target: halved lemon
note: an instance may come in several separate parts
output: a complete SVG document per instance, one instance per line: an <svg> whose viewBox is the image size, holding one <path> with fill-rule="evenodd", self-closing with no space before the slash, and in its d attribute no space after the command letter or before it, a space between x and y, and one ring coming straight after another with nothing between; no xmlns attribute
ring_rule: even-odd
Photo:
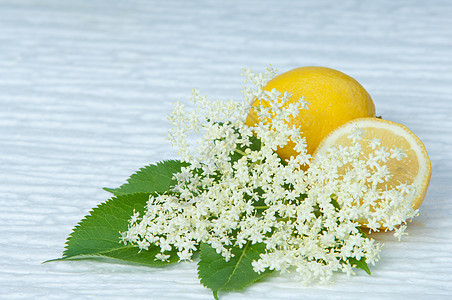
<svg viewBox="0 0 452 300"><path fill-rule="evenodd" d="M361 134L361 140L358 140L362 148L361 154L364 158L375 152L375 149L384 149L388 151L392 150L393 155L387 157L385 163L392 176L381 188L387 190L394 188L402 184L406 184L410 185L414 183L416 190L411 196L410 200L414 209L418 209L425 197L431 176L431 162L425 147L421 140L405 126L394 122L377 118L360 118L348 122L332 131L319 145L313 156L313 161L315 162L316 157L321 154L325 155L329 148L340 146L350 146L354 143L350 138L351 134L358 129Z"/></svg>

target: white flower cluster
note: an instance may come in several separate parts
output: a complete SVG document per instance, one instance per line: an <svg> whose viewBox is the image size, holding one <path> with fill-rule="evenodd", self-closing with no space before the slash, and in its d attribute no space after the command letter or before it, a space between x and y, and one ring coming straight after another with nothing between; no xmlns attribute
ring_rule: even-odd
<svg viewBox="0 0 452 300"><path fill-rule="evenodd" d="M327 281L337 269L350 274L356 262L362 260L372 264L377 260L381 245L360 231L361 224L375 231L396 228L395 235L400 238L404 234L405 222L416 213L405 199L414 187L405 185L385 190L384 183L391 177L384 163L389 159L403 159L403 151L399 149L384 150L376 139L367 142L374 151L372 156L362 157L363 132L358 129L349 137L353 142L353 146L330 149L327 155L316 158L314 164L306 151L306 142L296 128L287 125L290 119L296 117L300 109L307 109L307 103L302 99L296 103L289 103L290 94L263 90L264 84L276 74L271 68L264 74L254 74L247 70L245 76L256 88L244 90L245 102L226 101L211 102L194 90L192 96L194 110L186 111L184 105L177 104L170 118L173 128L169 135L173 144L179 147L180 157L190 165L176 175L177 183L171 192L161 195L151 195L144 215L134 214L127 232L122 233L123 242L133 244L144 250L155 244L162 250L155 259L167 260L175 251L181 260L190 260L201 242L209 244L228 261L232 257L231 248L243 248L246 244L264 243L266 250L252 266L257 273L269 269L283 272L290 268L296 270L307 283L313 280ZM284 147L290 140L300 154L283 162L274 151L280 147ZM253 126L246 125L245 120L253 99L263 99L257 109L260 122ZM197 147L191 148L189 142L193 133L204 135Z"/></svg>

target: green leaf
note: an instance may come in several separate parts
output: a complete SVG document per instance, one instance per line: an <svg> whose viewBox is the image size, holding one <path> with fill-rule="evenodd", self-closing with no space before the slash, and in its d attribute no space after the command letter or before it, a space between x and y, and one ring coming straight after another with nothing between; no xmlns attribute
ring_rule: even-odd
<svg viewBox="0 0 452 300"><path fill-rule="evenodd" d="M228 262L208 244L202 243L200 247L200 259L198 263L198 276L202 284L212 290L216 299L218 291L240 290L248 286L272 272L268 270L259 274L253 270L252 262L259 259L261 253L265 252L265 245L261 243L252 245L249 241L244 247L240 249L236 247L232 249L233 256Z"/></svg>
<svg viewBox="0 0 452 300"><path fill-rule="evenodd" d="M364 257L363 257L359 260L353 257L354 258L348 258L348 260L352 266L356 266L358 269L362 269L363 270L369 275L371 275L371 272L366 262L366 258Z"/></svg>
<svg viewBox="0 0 452 300"><path fill-rule="evenodd" d="M357 227L358 230L363 238L367 238L367 237L366 233L361 229L363 228Z"/></svg>
<svg viewBox="0 0 452 300"><path fill-rule="evenodd" d="M96 257L106 257L124 261L155 266L169 263L154 259L160 248L156 246L149 247L149 250L143 250L139 253L139 248L133 246L129 244L125 245L120 242L120 231L127 231L130 219L134 211L139 212L141 216L144 214L146 203L149 198L149 193L137 193L135 194L125 195L112 198L93 209L73 230L66 242L66 250L64 251L62 259L80 259ZM179 259L174 251L170 257L169 262L175 262Z"/></svg>
<svg viewBox="0 0 452 300"><path fill-rule="evenodd" d="M337 199L331 198L331 204L335 207L336 211L339 211L341 208L337 201L335 200Z"/></svg>
<svg viewBox="0 0 452 300"><path fill-rule="evenodd" d="M180 172L181 168L188 166L188 164L177 160L169 160L160 162L155 165L149 165L141 169L134 174L130 176L126 183L115 189L105 188L103 189L112 193L116 196L141 192L152 193L162 193L168 191L175 183L173 176L174 173Z"/></svg>

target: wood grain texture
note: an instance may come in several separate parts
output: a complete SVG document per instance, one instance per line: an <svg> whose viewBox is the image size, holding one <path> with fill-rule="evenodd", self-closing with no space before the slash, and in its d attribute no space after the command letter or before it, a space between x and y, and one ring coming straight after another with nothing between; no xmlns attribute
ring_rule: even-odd
<svg viewBox="0 0 452 300"><path fill-rule="evenodd" d="M40 264L45 260L60 257L65 240L72 228L89 210L109 196L101 187L118 187L133 172L147 164L176 157L176 152L163 137L169 128L166 118L175 100L187 102L192 88L198 88L213 98L239 98L243 80L239 75L244 66L260 71L270 63L282 71L305 65L321 65L338 69L357 79L370 92L380 116L406 125L424 141L433 163L432 181L420 215L408 228L409 236L399 243L389 234L380 234L377 238L386 244L380 262L373 268L371 278L362 271L352 278L337 274L334 285L303 288L292 273L272 278L239 293L226 294L223 299L448 299L452 294L452 198L452 2L448 1L253 1L230 1L220 4L216 1L32 1L0 0L0 299L118 299L135 297L141 299L212 299L211 293L198 283L195 263L185 263L165 268L152 268L85 261Z"/></svg>

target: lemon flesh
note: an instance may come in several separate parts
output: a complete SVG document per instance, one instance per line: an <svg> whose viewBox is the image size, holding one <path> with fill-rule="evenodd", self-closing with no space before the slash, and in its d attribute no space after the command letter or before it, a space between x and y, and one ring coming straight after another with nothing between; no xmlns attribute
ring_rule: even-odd
<svg viewBox="0 0 452 300"><path fill-rule="evenodd" d="M363 118L350 121L331 132L320 144L313 156L313 163L315 163L316 157L321 154L325 155L329 148L340 146L351 146L353 142L348 136L357 128L363 130L364 135L362 140L358 141L363 149L360 158L364 159L375 151L369 146L369 142L377 138L380 142L378 148L383 147L388 151L395 148L402 149L407 156L399 160L392 156L384 163L392 175L388 182L379 184L376 188L382 191L392 189L401 184L415 184L417 190L411 196L410 200L414 209L418 209L425 197L431 177L431 162L425 147L419 138L404 125L389 121L376 118Z"/></svg>

